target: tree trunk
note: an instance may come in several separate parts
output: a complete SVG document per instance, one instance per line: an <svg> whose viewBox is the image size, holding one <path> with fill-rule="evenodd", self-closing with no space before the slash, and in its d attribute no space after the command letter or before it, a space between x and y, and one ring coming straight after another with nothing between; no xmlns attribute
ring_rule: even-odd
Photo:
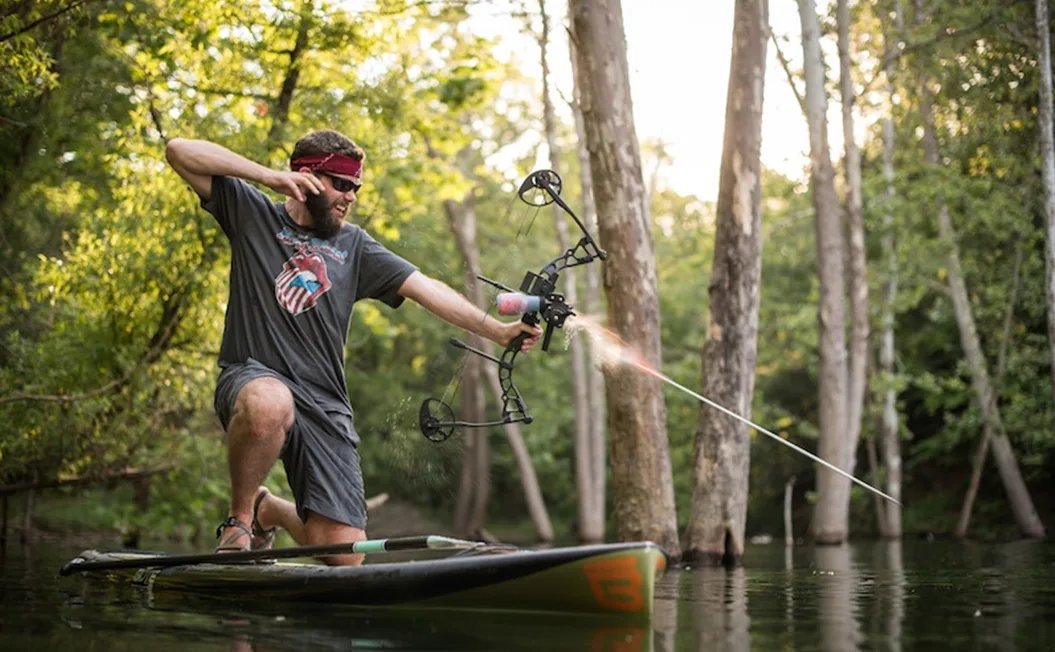
<svg viewBox="0 0 1055 652"><path fill-rule="evenodd" d="M785 546L790 547L794 545L795 538L794 537L793 514L792 509L795 477L793 476L786 481L784 490L783 511L783 515L785 538Z"/></svg>
<svg viewBox="0 0 1055 652"><path fill-rule="evenodd" d="M606 448L606 425L605 382L593 343L587 339L585 345L590 353L586 356L590 362L587 366L588 426L588 458L590 462L590 490L588 494L592 501L587 519L580 524L580 538L584 541L603 541L605 529L607 461ZM574 84L572 109L574 115L577 139L577 154L580 166L580 179L582 191L582 217L590 233L598 233L597 211L594 200L589 154L586 145L585 129L579 95L580 84L577 80ZM601 265L587 265L582 268L586 281L586 293L582 300L582 314L597 316L601 310ZM569 43L574 80L578 78L576 59L574 52L574 43Z"/></svg>
<svg viewBox="0 0 1055 652"><path fill-rule="evenodd" d="M20 536L20 543L26 544L32 536L33 522L34 517L36 490L30 490L26 492L25 497Z"/></svg>
<svg viewBox="0 0 1055 652"><path fill-rule="evenodd" d="M463 536L474 536L484 527L490 495L490 458L488 434L485 430L471 430L467 432L454 519L456 531ZM479 254L476 245L476 221L471 192L462 202L447 199L443 205L449 224L465 263L464 287L466 296L477 306L483 301L483 291L476 276L479 266ZM468 421L483 421L485 409L483 366L485 361L478 356L466 355L459 371L460 412ZM468 337L473 347L485 346L484 340L471 333Z"/></svg>
<svg viewBox="0 0 1055 652"><path fill-rule="evenodd" d="M877 487L881 486L880 469L875 439L873 438L866 438L865 444L866 457L868 461L871 480L873 485ZM890 531L885 504L886 500L877 494L871 494L876 513L877 523L877 528L881 538L889 538L888 532Z"/></svg>
<svg viewBox="0 0 1055 652"><path fill-rule="evenodd" d="M967 490L965 494L956 528L954 533L959 538L966 538L974 505L988 453L993 433L993 421L986 419L983 424L983 434L972 460L972 470ZM1005 316L992 393L990 400L997 401L1006 368L1007 352L1012 334L1014 311L1021 282L1021 265L1024 257L1020 239L1016 247L1012 276L1012 287ZM995 409L994 405L989 409Z"/></svg>
<svg viewBox="0 0 1055 652"><path fill-rule="evenodd" d="M572 403L575 419L574 449L579 539L585 542L600 542L603 538L603 520L599 520L596 510L597 500L591 493L593 489L593 462L591 458L588 389L585 354L583 342L584 338L572 338L568 344L571 367ZM549 151L550 167L561 174L561 158L557 135L557 123L549 91L549 66L547 58L549 39L549 22L544 0L539 0L542 28L539 40L542 75L542 96L544 112L544 130ZM568 217L560 207L554 204L553 211L559 249L564 252L569 248ZM564 281L563 289L567 303L573 306L578 304L577 282L578 278L577 270L569 269L562 274Z"/></svg>
<svg viewBox="0 0 1055 652"><path fill-rule="evenodd" d="M464 471L459 491L458 506L465 502L465 507L456 510L456 525L463 525L462 532L473 536L483 529L490 492L490 460L488 431L484 429L470 432L471 445L467 447L464 464L474 471ZM475 206L471 194L463 202L445 201L444 206L453 233L466 265L466 296L479 307L487 304L486 291L477 277L480 271L479 251L477 246ZM554 539L554 533L529 452L520 432L519 424L509 424L503 427L519 470L526 503L535 528L538 541L549 543ZM484 421L483 387L490 386L498 404L502 393L496 369L479 356L468 355L464 370L473 372L463 377L462 384L466 389L463 395L463 409L474 409L471 420ZM469 335L470 345L486 353L491 354L492 343L476 335ZM466 404L466 395L476 396ZM464 521L458 519L465 510Z"/></svg>
<svg viewBox="0 0 1055 652"><path fill-rule="evenodd" d="M462 454L462 462L459 477L458 489L455 499L455 506L453 518L453 529L459 536L468 537L472 535L470 528L470 509L474 499L475 468L472 463L474 458L475 438L468 434L465 439L465 444Z"/></svg>
<svg viewBox="0 0 1055 652"><path fill-rule="evenodd" d="M1039 83L1038 114L1042 183L1044 191L1044 209L1046 244L1046 281L1049 348L1051 356L1052 389L1055 393L1055 136L1053 132L1053 87L1048 0L1035 0Z"/></svg>
<svg viewBox="0 0 1055 652"><path fill-rule="evenodd" d="M879 423L878 442L886 477L886 493L900 502L901 496L902 470L895 362L895 323L899 270L896 232L892 207L896 195L894 166L895 138L893 118L889 112L893 110L895 95L893 84L893 58L888 56L884 66L886 89L889 104L888 112L883 121L883 142L882 171L886 187L884 200L887 204L883 217L882 254L886 262L886 270L881 301L882 325L879 354L879 363L883 381L882 403ZM900 505L883 501L876 505L881 537L898 540L902 535L902 517ZM900 34L902 25L901 6L897 2L895 17L896 34ZM890 30L886 30L884 42L889 49L896 38L889 38Z"/></svg>
<svg viewBox="0 0 1055 652"><path fill-rule="evenodd" d="M856 95L852 80L852 64L849 39L850 14L848 0L837 0L838 44L840 67L840 93L845 157L844 161L847 191L845 210L848 236L849 292L851 315L851 326L848 362L847 415L845 454L840 466L849 473L853 473L861 430L867 374L867 365L870 333L869 312L869 293L866 262L861 157L855 140L853 110Z"/></svg>
<svg viewBox="0 0 1055 652"><path fill-rule="evenodd" d="M937 214L940 239L947 250L948 284L961 339L971 377L973 390L984 420L990 423L993 455L1013 512L1021 530L1027 537L1040 538L1044 536L1044 528L1038 516L1017 464L1010 442L1004 432L999 408L993 398L993 390L973 315L959 257L955 231L947 204L941 203ZM931 105L933 95L923 80L920 95L920 109L923 125L923 142L925 161L932 166L939 166L941 161Z"/></svg>
<svg viewBox="0 0 1055 652"><path fill-rule="evenodd" d="M847 356L845 336L845 290L843 256L843 238L827 135L825 76L820 47L820 28L813 0L798 0L801 21L806 85L806 110L810 136L810 181L816 221L816 240L820 294L818 310L820 362L819 375L819 457L842 468L848 456L845 428L847 423ZM815 541L821 544L840 544L848 538L849 480L823 467L817 467L817 500L812 527Z"/></svg>
<svg viewBox="0 0 1055 652"><path fill-rule="evenodd" d="M479 539L484 539L483 533L485 529L489 504L492 490L491 474L491 460L489 432L483 429L474 431L470 436L474 439L474 445L471 450L472 454L468 461L471 466L474 489L469 506L468 516L465 529L467 536Z"/></svg>
<svg viewBox="0 0 1055 652"><path fill-rule="evenodd" d="M288 117L295 89L298 83L301 67L301 60L310 44L310 30L313 20L314 0L305 0L300 8L298 29L294 44L288 53L289 61L277 100L269 113L274 117L267 138L267 152L269 153L285 141L285 129L288 124Z"/></svg>
<svg viewBox="0 0 1055 652"><path fill-rule="evenodd" d="M599 225L601 243L610 249L605 281L608 300L608 324L647 364L659 369L661 361L656 273L649 212L645 202L639 148L634 124L621 8L618 0L571 0L572 37L575 42L585 129L598 214L604 216ZM605 368L610 421L613 500L618 539L623 540L649 539L664 547L669 554L680 557L665 410L660 381L625 366Z"/></svg>
<svg viewBox="0 0 1055 652"><path fill-rule="evenodd" d="M761 172L760 153L768 20L768 0L736 0L724 139L717 207L716 241L709 294L710 315L703 352L702 394L750 419L754 386L761 275ZM684 558L713 564L740 565L744 552L750 458L750 442L748 426L708 406L701 406L695 438L694 478L691 513L687 531Z"/></svg>

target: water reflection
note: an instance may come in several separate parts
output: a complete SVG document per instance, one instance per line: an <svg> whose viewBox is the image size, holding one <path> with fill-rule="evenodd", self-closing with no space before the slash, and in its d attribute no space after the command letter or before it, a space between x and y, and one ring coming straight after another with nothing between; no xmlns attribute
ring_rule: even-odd
<svg viewBox="0 0 1055 652"><path fill-rule="evenodd" d="M418 650L549 650L577 649L604 652L650 652L653 644L649 623L631 624L609 618L574 615L479 612L468 610L425 610L351 607L340 605L244 602L160 592L143 601L134 619L127 618L127 603L119 610L85 610L69 604L67 623L77 619L77 627L95 631L122 630L122 623L132 620L139 631L151 630L161 639L171 638L181 629L193 630L213 641L221 637L226 643L225 649L240 652L281 649L322 651L355 649ZM97 604L98 596L88 596L86 604Z"/></svg>
<svg viewBox="0 0 1055 652"><path fill-rule="evenodd" d="M750 636L747 603L747 582L744 569L700 568L691 573L691 586L693 598L691 609L694 633L693 648L699 650L725 649L734 651L750 649Z"/></svg>
<svg viewBox="0 0 1055 652"><path fill-rule="evenodd" d="M682 573L675 569L668 569L661 577L657 578L655 601L655 608L653 618L653 631L654 649L660 652L673 652L676 648L678 628L678 615L679 583Z"/></svg>
<svg viewBox="0 0 1055 652"><path fill-rule="evenodd" d="M900 651L907 590L900 543L876 543L873 548L852 546L802 547L765 546L752 549L745 569L693 568L680 570L661 581L655 628L656 650L680 650L815 649L840 652L862 648Z"/></svg>
<svg viewBox="0 0 1055 652"><path fill-rule="evenodd" d="M882 541L873 545L873 560L876 576L876 594L875 607L872 612L872 620L875 624L874 628L877 632L874 638L878 648L892 652L900 652L902 648L902 624L904 619L906 592L906 582L902 559L902 541Z"/></svg>
<svg viewBox="0 0 1055 652"><path fill-rule="evenodd" d="M747 650L751 648L751 623L747 610L748 578L744 568L734 569L700 567L669 571L660 581L657 590L656 612L653 620L655 649L664 652L687 649L706 650Z"/></svg>
<svg viewBox="0 0 1055 652"><path fill-rule="evenodd" d="M1055 636L1055 544L1023 543L996 545L908 541L902 543L868 542L833 548L750 546L742 569L695 568L670 571L659 580L654 620L640 626L571 617L444 612L428 613L275 602L256 604L158 594L149 599L124 587L57 577L57 568L79 550L44 544L22 550L9 547L7 559L0 559L0 649L148 649L152 652L195 650L329 650L359 647L427 650L607 650L613 652L708 650L904 650L929 649L1048 650Z"/></svg>
<svg viewBox="0 0 1055 652"><path fill-rule="evenodd" d="M821 649L833 652L856 649L861 641L857 616L857 591L867 589L861 585L852 565L852 554L850 546L845 544L838 546L819 546L814 549L820 608L817 615L819 620Z"/></svg>

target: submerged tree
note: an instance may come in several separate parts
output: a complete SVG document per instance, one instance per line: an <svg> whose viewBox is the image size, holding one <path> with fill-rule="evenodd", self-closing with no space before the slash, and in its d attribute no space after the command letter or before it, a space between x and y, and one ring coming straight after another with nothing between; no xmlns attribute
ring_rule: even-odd
<svg viewBox="0 0 1055 652"><path fill-rule="evenodd" d="M810 184L815 214L817 262L820 291L818 310L820 365L819 399L820 457L843 468L849 458L846 426L848 413L848 378L845 327L845 287L843 254L844 246L834 172L829 151L826 114L828 103L820 42L820 28L813 0L799 0L806 86L805 105L810 137ZM817 502L814 513L813 534L818 543L835 544L844 542L848 535L850 480L827 469L817 468Z"/></svg>
<svg viewBox="0 0 1055 652"><path fill-rule="evenodd" d="M710 287L710 313L703 353L702 394L750 419L754 385L761 274L761 132L768 25L768 0L737 0L735 12L715 240L715 250ZM685 542L685 558L738 565L744 553L750 450L749 434L746 425L708 406L702 406L696 431L692 509Z"/></svg>
<svg viewBox="0 0 1055 652"><path fill-rule="evenodd" d="M589 1L573 0L570 9L585 130L602 243L610 251L606 269L609 326L649 365L658 368L661 364L655 261L631 99L622 12L618 0ZM625 366L605 369L611 439L612 486L617 535L621 540L650 539L663 546L671 555L680 556L664 402L660 382Z"/></svg>

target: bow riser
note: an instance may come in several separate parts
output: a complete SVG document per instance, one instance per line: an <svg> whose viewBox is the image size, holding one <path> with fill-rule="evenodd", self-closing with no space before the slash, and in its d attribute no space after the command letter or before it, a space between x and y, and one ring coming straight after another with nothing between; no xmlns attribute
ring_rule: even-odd
<svg viewBox="0 0 1055 652"><path fill-rule="evenodd" d="M562 328L567 318L575 314L573 309L556 290L560 272L568 268L606 259L607 255L595 242L581 221L559 195L562 185L560 177L551 170L540 170L530 174L521 185L517 195L525 202L538 207L554 202L570 216L583 234L576 245L552 260L537 273L527 271L520 287L520 293L539 299L530 304L537 309L522 314L522 322L536 327L541 321L546 324L541 349L548 350L553 330ZM457 347L495 363L498 367L499 384L502 391L502 413L500 419L484 422L468 422L457 420L449 404L437 398L429 398L424 401L419 412L419 425L425 437L436 442L444 441L452 435L455 428L483 428L518 423L530 424L533 420L523 399L513 380L514 361L528 335L525 331L512 340L498 358L455 339L450 342ZM509 287L479 275L479 279L505 292L513 292ZM528 195L534 190L540 190L545 194L541 201L534 195Z"/></svg>

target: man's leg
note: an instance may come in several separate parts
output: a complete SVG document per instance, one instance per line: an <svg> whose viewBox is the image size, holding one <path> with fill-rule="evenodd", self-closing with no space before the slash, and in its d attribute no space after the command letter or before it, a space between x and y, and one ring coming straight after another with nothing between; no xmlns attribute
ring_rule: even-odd
<svg viewBox="0 0 1055 652"><path fill-rule="evenodd" d="M260 377L247 382L239 391L227 429L228 451L228 463L231 486L230 515L245 524L252 524L253 503L258 488L263 482L280 454L287 432L293 425L295 412L292 394L285 384L273 377ZM249 548L249 536L237 528L229 527L221 534L220 546Z"/></svg>
<svg viewBox="0 0 1055 652"><path fill-rule="evenodd" d="M306 523L301 521L294 503L271 494L261 501L257 515L258 521L262 527L267 528L276 526L286 530L298 545L314 545L352 543L366 539L366 534L364 530L339 522L313 512L308 512L308 519ZM363 560L363 554L351 554L319 558L328 565L360 565Z"/></svg>

